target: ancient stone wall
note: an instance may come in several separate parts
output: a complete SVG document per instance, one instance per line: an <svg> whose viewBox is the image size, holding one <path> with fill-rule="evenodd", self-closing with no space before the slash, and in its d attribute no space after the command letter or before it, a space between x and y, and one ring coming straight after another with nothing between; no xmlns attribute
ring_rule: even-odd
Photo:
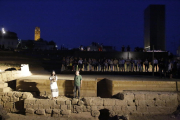
<svg viewBox="0 0 180 120"><path fill-rule="evenodd" d="M126 81L120 80L122 81L114 80L112 82L112 96L116 94L125 90L134 90L147 91L145 90L152 91L169 91L173 92L180 91L180 82L178 81L130 81L124 80Z"/></svg>
<svg viewBox="0 0 180 120"><path fill-rule="evenodd" d="M29 80L16 80L16 90L21 91L35 92L39 92L41 96L47 96L51 95L50 85L50 81L49 80L41 79L36 80L36 79L31 80L27 79ZM68 96L73 96L74 81L72 80L58 80L57 83L59 91L59 95ZM94 79L94 81L91 80L91 81L84 80L81 89L81 96L88 96L92 97L97 96L97 83Z"/></svg>
<svg viewBox="0 0 180 120"><path fill-rule="evenodd" d="M100 110L106 109L109 110L109 116L112 117L116 115L120 116L125 115L135 114L139 115L154 114L172 114L176 109L178 105L178 94L174 92L139 92L141 91L133 92L128 91L123 93L124 95L124 100L114 99L110 98L90 97L85 97L81 99L83 100L63 98L57 100L41 99L25 99L24 104L24 106L26 110L26 114L29 115L37 115L58 116L67 116L71 114L72 113L91 112L91 116L98 117L100 114Z"/></svg>

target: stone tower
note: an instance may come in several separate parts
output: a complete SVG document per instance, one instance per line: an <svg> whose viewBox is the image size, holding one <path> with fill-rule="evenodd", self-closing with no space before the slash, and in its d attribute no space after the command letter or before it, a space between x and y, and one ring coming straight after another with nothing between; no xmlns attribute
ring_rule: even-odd
<svg viewBox="0 0 180 120"><path fill-rule="evenodd" d="M35 30L35 36L34 40L37 41L39 38L40 40L40 27L36 27Z"/></svg>

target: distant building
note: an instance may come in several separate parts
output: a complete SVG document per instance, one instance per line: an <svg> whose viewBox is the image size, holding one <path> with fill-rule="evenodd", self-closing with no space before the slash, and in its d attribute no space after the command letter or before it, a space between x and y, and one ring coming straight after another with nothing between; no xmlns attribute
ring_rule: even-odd
<svg viewBox="0 0 180 120"><path fill-rule="evenodd" d="M0 33L0 48L3 49L1 48L8 49L15 49L17 46L18 42L18 38L16 33L15 32L5 31L7 32L3 34L1 30Z"/></svg>
<svg viewBox="0 0 180 120"><path fill-rule="evenodd" d="M56 46L54 45L49 44L47 41L41 41L27 40L21 40L21 45L19 46L23 49L27 49L38 50L54 50Z"/></svg>
<svg viewBox="0 0 180 120"><path fill-rule="evenodd" d="M111 46L106 46L98 44L100 43L92 42L92 44L87 47L87 51L115 51L115 47Z"/></svg>
<svg viewBox="0 0 180 120"><path fill-rule="evenodd" d="M165 5L150 5L145 9L144 14L144 48L147 50L153 50L153 44L155 50L160 50L165 51Z"/></svg>
<svg viewBox="0 0 180 120"><path fill-rule="evenodd" d="M36 27L35 30L35 36L34 40L36 41L40 39L40 27Z"/></svg>

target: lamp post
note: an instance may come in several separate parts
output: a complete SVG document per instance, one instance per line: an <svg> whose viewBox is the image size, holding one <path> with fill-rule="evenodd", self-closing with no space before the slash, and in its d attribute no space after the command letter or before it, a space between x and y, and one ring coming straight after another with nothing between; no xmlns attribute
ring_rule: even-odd
<svg viewBox="0 0 180 120"><path fill-rule="evenodd" d="M6 32L3 26L2 29L2 36L1 45L2 48L3 44L2 46L3 43L4 35Z"/></svg>

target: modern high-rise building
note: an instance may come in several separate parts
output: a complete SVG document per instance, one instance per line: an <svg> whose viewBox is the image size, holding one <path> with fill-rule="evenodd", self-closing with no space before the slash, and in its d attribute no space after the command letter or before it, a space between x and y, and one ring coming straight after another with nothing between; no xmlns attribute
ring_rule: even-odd
<svg viewBox="0 0 180 120"><path fill-rule="evenodd" d="M35 30L35 36L34 40L37 41L39 38L40 40L40 27L36 27Z"/></svg>
<svg viewBox="0 0 180 120"><path fill-rule="evenodd" d="M161 50L165 51L165 5L150 5L145 9L144 14L144 48L147 50L153 50L153 45L155 50Z"/></svg>

